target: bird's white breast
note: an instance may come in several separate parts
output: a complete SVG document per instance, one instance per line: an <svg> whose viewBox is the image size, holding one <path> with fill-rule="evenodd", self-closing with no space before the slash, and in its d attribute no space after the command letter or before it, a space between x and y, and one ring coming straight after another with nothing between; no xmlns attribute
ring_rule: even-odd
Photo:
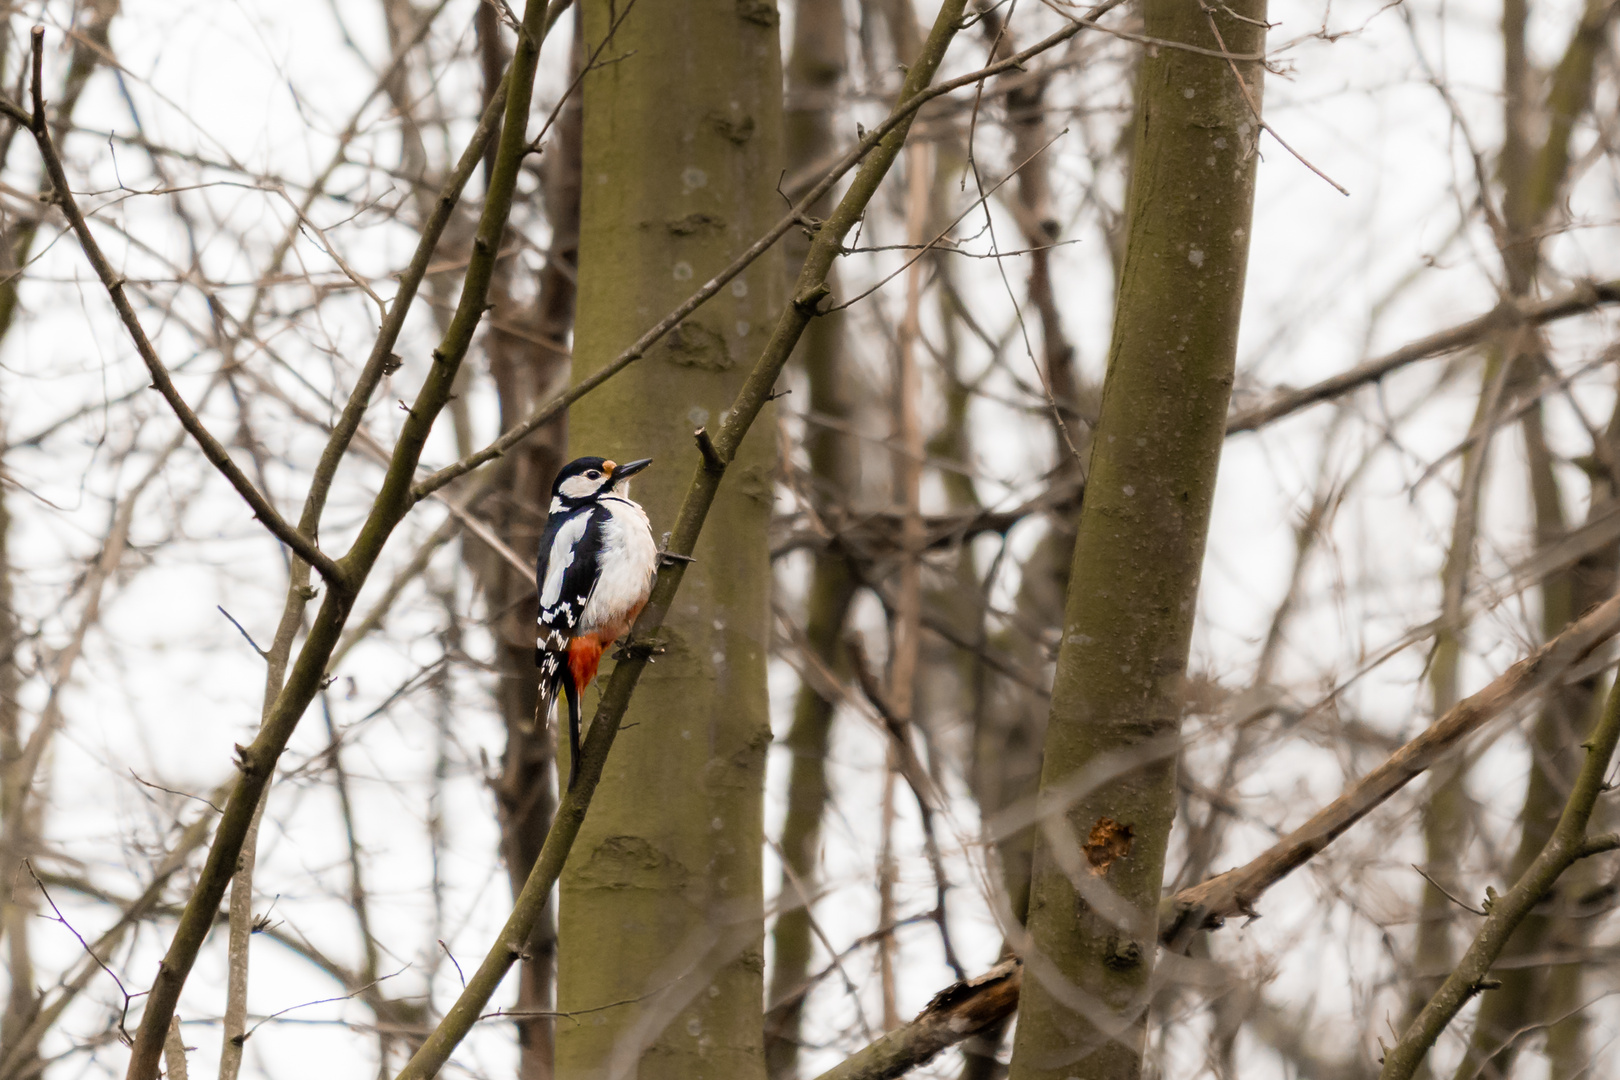
<svg viewBox="0 0 1620 1080"><path fill-rule="evenodd" d="M657 552L646 512L633 501L615 496L601 499L600 505L608 510L608 518L603 524L602 544L598 557L599 577L581 618L580 632L621 623L626 614L644 603L650 591L657 566Z"/></svg>

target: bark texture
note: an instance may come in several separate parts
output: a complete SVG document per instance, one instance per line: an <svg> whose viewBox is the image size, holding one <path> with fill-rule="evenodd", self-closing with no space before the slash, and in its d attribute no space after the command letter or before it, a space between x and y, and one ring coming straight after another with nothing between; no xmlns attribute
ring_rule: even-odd
<svg viewBox="0 0 1620 1080"><path fill-rule="evenodd" d="M1108 368L1080 518L1041 777L1042 824L1036 843L1022 989L1011 1073L1014 1080L1135 1078L1140 1075L1163 863L1174 805L1174 755L1188 645L1233 372L1252 214L1261 73L1258 64L1162 47L1145 59L1140 76L1127 244ZM1148 0L1143 7L1147 36L1252 56L1263 46L1264 2L1205 10L1174 0Z"/></svg>
<svg viewBox="0 0 1620 1080"><path fill-rule="evenodd" d="M683 587L658 636L667 649L642 677L653 684L633 702L561 883L558 1000L562 1011L596 1010L556 1031L558 1076L763 1077L762 780L769 730L765 678L770 570L767 538L774 447L768 425L743 445L712 508ZM586 379L633 339L637 329L680 301L776 220L781 163L781 83L776 6L764 0L708 0L693 4L641 4L627 12L607 53L619 59L585 76L579 301L573 378ZM717 426L768 337L782 291L780 262L768 257L755 263L699 314L688 318L637 365L574 407L570 452L658 462L636 489L659 537L673 527L697 427ZM588 56L624 7L598 1L583 4Z"/></svg>

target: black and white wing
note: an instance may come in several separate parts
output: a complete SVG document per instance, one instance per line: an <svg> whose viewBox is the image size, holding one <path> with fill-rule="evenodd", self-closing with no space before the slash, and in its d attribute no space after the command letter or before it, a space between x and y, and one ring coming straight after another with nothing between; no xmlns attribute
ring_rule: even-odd
<svg viewBox="0 0 1620 1080"><path fill-rule="evenodd" d="M537 574L539 605L536 662L542 672L542 683L550 689L560 683L570 640L599 577L598 558L602 544L605 513L598 507L590 506L550 517L540 542Z"/></svg>

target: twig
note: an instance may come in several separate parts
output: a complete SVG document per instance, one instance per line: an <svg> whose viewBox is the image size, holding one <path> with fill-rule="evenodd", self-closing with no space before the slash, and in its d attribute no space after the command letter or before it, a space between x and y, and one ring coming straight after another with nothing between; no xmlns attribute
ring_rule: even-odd
<svg viewBox="0 0 1620 1080"><path fill-rule="evenodd" d="M704 468L710 472L719 475L724 473L727 463L720 455L714 444L712 437L704 427L700 427L694 431L693 436L702 458Z"/></svg>
<svg viewBox="0 0 1620 1080"><path fill-rule="evenodd" d="M437 943L440 947L446 957L450 961L457 971L459 979L463 988L466 986L466 978L463 970L444 940L438 939Z"/></svg>
<svg viewBox="0 0 1620 1080"><path fill-rule="evenodd" d="M490 141L501 127L510 85L504 80L487 105L479 123L433 205L433 210L422 226L417 246L392 300L370 352L318 462L301 512L300 523L316 529L338 467L359 430L376 387L399 362L393 351L417 292L430 268L433 255L465 187L481 162ZM571 0L553 0L559 14ZM467 266L489 253L475 251Z"/></svg>
<svg viewBox="0 0 1620 1080"><path fill-rule="evenodd" d="M173 875L185 867L191 854L206 842L211 832L212 819L207 815L201 815L183 831L175 845L154 870L152 878L139 897L126 905L115 923L99 937L88 958L96 963L84 963L75 974L65 980L60 991L47 1003L42 1004L26 1029L16 1035L0 1054L0 1079L18 1080L43 1038L101 969L96 953L109 953L116 948L125 933L136 925L158 906L164 891ZM216 789L215 798L223 798L226 792Z"/></svg>
<svg viewBox="0 0 1620 1080"><path fill-rule="evenodd" d="M1536 326L1586 312L1607 304L1620 303L1620 279L1597 282L1587 282L1546 300L1507 300L1485 314L1410 343L1383 356L1369 360L1305 388L1281 393L1271 402L1233 415L1228 421L1227 434L1256 430L1282 417L1372 383L1408 364L1470 346L1493 332L1519 325Z"/></svg>
<svg viewBox="0 0 1620 1080"><path fill-rule="evenodd" d="M947 964L960 979L967 977L956 955L948 927L946 900L949 882L945 874L935 826L935 818L939 797L928 773L912 745L908 732L910 721L897 714L887 699L868 661L860 635L853 632L845 642L854 672L865 696L883 720L891 739L899 769L918 804L924 832L925 853L935 880L936 903L932 917L938 927Z"/></svg>
<svg viewBox="0 0 1620 1080"><path fill-rule="evenodd" d="M51 919L67 929L78 941L85 952L105 974L113 980L123 998L123 1004L118 1023L120 1036L126 1044L134 1042L126 1027L129 1006L135 996L129 992L118 976L95 952L87 941L65 917L56 904L28 858L22 862L55 916Z"/></svg>
<svg viewBox="0 0 1620 1080"><path fill-rule="evenodd" d="M784 875L799 897L799 905L806 912L806 920L812 932L831 958L828 970L835 970L841 976L848 996L853 1006L864 1037L870 1039L873 1035L861 1004L859 990L842 963L842 955L834 947L812 911L812 899L802 879L789 862L780 844L773 838L767 837L767 841L783 865ZM780 1003L773 1003L768 1012L780 1007Z"/></svg>
<svg viewBox="0 0 1620 1080"><path fill-rule="evenodd" d="M324 230L313 222L304 210L290 197L283 184L264 189L279 195L292 208L297 220L317 238L322 248L338 267L340 272L369 298L377 306L380 318L387 318L388 304L375 292L367 281L352 269L327 236Z"/></svg>
<svg viewBox="0 0 1620 1080"><path fill-rule="evenodd" d="M568 390L540 406L536 411L484 448L422 479L411 493L418 500L471 471L504 455L535 431L551 422L574 403L641 358L655 344L753 263L807 215L844 175L867 159L893 132L910 122L918 109L935 99L986 78L1018 67L1087 29L1104 29L1095 20L1122 4L1125 0L1103 0L1081 19L1070 16L1071 24L1027 48L978 70L916 92L896 106L882 123L870 130L833 165L775 225L732 262L603 367Z"/></svg>
<svg viewBox="0 0 1620 1080"><path fill-rule="evenodd" d="M183 798L203 803L211 808L217 813L224 812L221 807L207 798L174 789L146 780L139 776L132 768L128 770L131 776L137 783L150 788Z"/></svg>
<svg viewBox="0 0 1620 1080"><path fill-rule="evenodd" d="M334 561L318 549L313 539L293 528L253 484L181 396L146 333L125 291L125 279L114 270L94 237L74 197L45 116L40 76L45 28L36 25L31 32L33 60L33 115L29 115L7 99L0 98L0 112L24 124L33 136L53 187L48 200L60 206L86 257L105 288L153 380L153 384L214 467L226 478L253 510L254 514L273 534L317 570L334 588L344 585L345 577Z"/></svg>
<svg viewBox="0 0 1620 1080"><path fill-rule="evenodd" d="M975 209L983 204L997 191L1059 139L1068 134L1066 127L1023 160L987 190L981 191L977 198L954 219L949 225L930 241L920 245L915 254L897 269L866 290L847 301L826 307L825 314L845 310L876 292L893 279L906 271L948 237L951 231Z"/></svg>
<svg viewBox="0 0 1620 1080"><path fill-rule="evenodd" d="M398 1080L427 1080L436 1075L483 1012L483 1008L523 949L571 850L640 675L651 657L650 648L628 650L609 678L589 728L573 782L560 801L547 838L501 932L461 995L398 1076ZM714 443L719 461L730 461L768 399L794 348L827 291L826 281L844 238L863 214L905 142L912 116L954 36L965 0L945 0L922 52L908 70L898 104L885 124L888 132L875 146L835 209L813 239L797 282L766 347L728 410ZM680 508L667 548L677 554L691 555L723 476L699 466ZM631 632L638 642L651 642L671 606L684 575L684 563L663 568L651 596ZM434 477L473 466L475 455Z"/></svg>
<svg viewBox="0 0 1620 1080"><path fill-rule="evenodd" d="M1587 840L1584 836L1620 736L1620 682L1611 689L1604 711L1584 747L1587 754L1552 836L1507 894L1493 898L1487 917L1462 959L1385 1057L1379 1080L1410 1080L1443 1030L1475 993L1491 988L1488 973L1515 930L1536 905L1553 890L1560 876L1578 860L1620 845L1620 837L1606 836Z"/></svg>
<svg viewBox="0 0 1620 1080"><path fill-rule="evenodd" d="M318 1005L344 1002L363 995L381 983L397 976L410 968L409 964L392 973L378 978L343 995L303 1002L287 1007L267 1015L262 1018L238 1038L240 1043L244 1043L263 1025L293 1011Z"/></svg>
<svg viewBox="0 0 1620 1080"><path fill-rule="evenodd" d="M1013 1014L1021 987L1022 968L1016 960L1004 963L978 979L948 987L912 1023L885 1036L821 1076L816 1080L889 1080L927 1062L940 1051ZM1393 761L1444 725L1481 704L1479 699L1494 696L1495 709L1486 716L1475 715L1476 727L1541 686L1549 684L1581 652L1591 650L1620 628L1620 600L1620 596L1605 603L1552 642L1516 665L1480 693L1462 703L1427 732L1394 756ZM1184 898L1243 871L1233 871L1167 899L1161 906L1161 938L1168 944L1177 944L1185 918ZM1585 839L1573 848L1575 859L1620 848L1620 832ZM1387 762L1333 805L1350 799L1388 768ZM1262 863L1290 844L1291 835L1254 863ZM1508 898L1502 897L1492 906L1493 915ZM1517 684L1510 692L1503 682ZM1312 828L1309 822L1296 835ZM1243 913L1254 914L1251 905Z"/></svg>
<svg viewBox="0 0 1620 1080"><path fill-rule="evenodd" d="M854 940L843 951L833 954L832 960L819 971L806 977L802 983L782 999L775 1001L767 1013L766 1024L770 1024L770 1014L795 1001L801 1000L818 984L839 969L840 963L862 948L875 943L891 935L897 930L909 925L934 921L933 913L929 911L895 919L892 923L880 926Z"/></svg>
<svg viewBox="0 0 1620 1080"><path fill-rule="evenodd" d="M216 609L232 623L246 641L261 658L265 658L269 655L265 650L259 647L247 630L221 605L216 605Z"/></svg>
<svg viewBox="0 0 1620 1080"><path fill-rule="evenodd" d="M1037 515L1071 513L1080 506L1084 491L1083 481L1067 476L1042 493L1008 510L985 509L961 513L923 516L925 550L958 546L987 533L1006 534L1022 522ZM898 515L884 510L849 519L834 517L826 522L829 529L801 528L781 538L771 549L773 561L801 548L815 551L834 550L849 557L871 562L897 553L901 523Z"/></svg>
<svg viewBox="0 0 1620 1080"><path fill-rule="evenodd" d="M1257 124L1274 138L1282 147L1302 164L1346 197L1350 195L1349 191L1313 164L1289 144L1264 118L1246 82L1238 70L1235 61L1228 52L1226 58L1246 103ZM1226 47L1211 7L1201 2L1201 6L1222 53L1226 53Z"/></svg>
<svg viewBox="0 0 1620 1080"><path fill-rule="evenodd" d="M1003 259L1049 251L1057 248L1078 244L1083 241L1078 238L1006 251L984 252L969 251L946 243L947 237L933 243L873 245L846 249L844 254L876 253L890 251L925 251L930 249L937 254L949 254L982 260Z"/></svg>
<svg viewBox="0 0 1620 1080"><path fill-rule="evenodd" d="M232 791L205 863L157 975L127 1072L127 1080L156 1080L169 1019L213 921L279 757L326 676L326 667L358 591L394 530L414 504L410 485L435 421L452 396L456 376L484 313L500 239L506 228L526 147L525 136L541 42L571 0L528 0L523 29L507 73L504 113L496 160L473 243L473 253L455 311L434 354L434 363L406 418L379 491L337 578L328 579L330 585L290 674L251 745L239 751L240 780ZM357 388L324 452L300 522L314 527L335 469L364 411L366 395ZM366 371L380 379L389 355L380 336ZM460 194L453 182L439 197L445 216ZM412 267L425 267L430 255L419 246ZM478 156L463 153L467 176L476 165Z"/></svg>
<svg viewBox="0 0 1620 1080"><path fill-rule="evenodd" d="M857 632L852 632L845 640L853 671L864 695L882 720L885 729L894 741L899 757L899 767L925 815L932 813L937 805L937 797L926 769L918 757L907 734L909 722L898 716L887 699L866 655L862 636Z"/></svg>
<svg viewBox="0 0 1620 1080"><path fill-rule="evenodd" d="M320 694L321 709L328 736L329 746L326 756L334 777L344 829L350 876L349 905L354 914L364 956L361 978L369 985L379 981L379 957L377 940L371 925L369 895L364 883L362 850L358 837L348 774L343 764L341 740L332 712L328 693L323 689Z"/></svg>
<svg viewBox="0 0 1620 1080"><path fill-rule="evenodd" d="M579 91L585 77L593 71L635 55L633 51L606 61L598 62L601 55L613 41L618 31L635 6L636 0L627 0L625 6L617 12L602 39L578 67L578 71L558 99L542 124L538 133L529 145L529 153L540 153L545 136L555 124L564 108Z"/></svg>
<svg viewBox="0 0 1620 1080"><path fill-rule="evenodd" d="M1465 910L1473 914L1483 916L1487 914L1485 910L1475 907L1454 894L1421 867L1414 863L1409 865L1432 886L1448 899Z"/></svg>
<svg viewBox="0 0 1620 1080"><path fill-rule="evenodd" d="M1492 719L1559 679L1566 671L1620 631L1620 598L1619 594L1599 605L1558 636L1515 664L1480 691L1462 701L1325 808L1252 861L1164 899L1160 906L1160 938L1174 948L1198 930L1218 928L1232 914L1255 915L1255 903L1268 888L1304 863Z"/></svg>

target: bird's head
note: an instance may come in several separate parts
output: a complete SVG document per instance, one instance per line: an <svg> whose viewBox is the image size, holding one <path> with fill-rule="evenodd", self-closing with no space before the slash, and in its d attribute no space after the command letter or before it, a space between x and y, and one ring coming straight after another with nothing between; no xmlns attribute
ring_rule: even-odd
<svg viewBox="0 0 1620 1080"><path fill-rule="evenodd" d="M627 483L630 478L651 464L653 459L643 459L622 464L599 457L581 457L571 462L558 472L552 491L553 497L566 505L578 505L595 500L612 491Z"/></svg>

